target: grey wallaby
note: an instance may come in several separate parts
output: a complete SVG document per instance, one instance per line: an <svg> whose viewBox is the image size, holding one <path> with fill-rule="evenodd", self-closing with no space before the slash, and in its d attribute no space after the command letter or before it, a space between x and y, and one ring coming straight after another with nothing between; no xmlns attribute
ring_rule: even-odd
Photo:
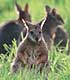
<svg viewBox="0 0 70 80"><path fill-rule="evenodd" d="M24 39L23 40L19 45L17 50L16 53L15 57L11 65L10 73L14 73L18 71L18 69L20 69L21 64L25 65L29 65L28 66L30 69L33 64L36 66L38 65L40 68L40 70L43 66L44 68L44 65L48 66L48 50L46 46L48 45L45 45L45 42L43 38L42 31L39 25L35 25L31 23L32 24L29 23L25 23L28 24L28 30L27 34L28 32L27 37L28 38Z"/></svg>
<svg viewBox="0 0 70 80"><path fill-rule="evenodd" d="M9 46L10 45L12 45L12 41L15 37L17 43L18 45L20 41L19 40L21 39L19 39L21 35L20 35L24 28L25 27L21 25L23 25L22 19L25 19L23 20L31 22L31 17L29 13L29 7L27 3L26 4L24 8L24 10L22 10L20 6L15 2L15 6L17 11L18 11L19 15L18 14L18 19L9 21L5 23L3 24L5 25L0 25L0 55L1 53L6 54L6 50L5 50L3 45L6 44Z"/></svg>
<svg viewBox="0 0 70 80"><path fill-rule="evenodd" d="M62 26L64 24L64 21L63 18L57 12L55 8L52 9L48 5L45 6L45 9L46 9L46 14L48 15L46 18L47 18L47 21L46 21L42 30L43 30L44 38L46 42L46 34L48 34L54 40L54 45L56 45L59 44L60 47L66 47L67 41L69 39L67 31L64 29L64 27L60 27L59 25L61 25ZM38 23L40 25L42 21ZM51 15L54 16L51 18ZM70 45L67 46L70 47ZM49 16L50 18L48 19ZM69 49L68 52L69 52ZM69 42L70 43L70 41ZM54 34L54 35L53 34ZM60 44L59 43L60 43Z"/></svg>

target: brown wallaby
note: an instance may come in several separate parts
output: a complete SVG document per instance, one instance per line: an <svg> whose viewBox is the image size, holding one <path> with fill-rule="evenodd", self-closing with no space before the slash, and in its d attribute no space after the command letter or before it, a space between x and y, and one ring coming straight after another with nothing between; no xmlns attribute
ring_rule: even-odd
<svg viewBox="0 0 70 80"><path fill-rule="evenodd" d="M64 47L66 46L68 38L68 34L64 28L60 26L59 25L56 32L56 36L54 40L55 44L54 42L55 45L59 43L61 41L62 41L59 46ZM58 17L56 18L59 19L64 23L63 19L60 17L61 16L56 13L57 12L55 8L54 7L53 14L54 12L54 16Z"/></svg>
<svg viewBox="0 0 70 80"><path fill-rule="evenodd" d="M47 14L46 20L44 26L42 30L43 30L44 38L46 42L46 34L48 34L54 40L54 44L57 45L60 41L63 41L60 43L60 46L65 47L66 46L67 40L68 39L68 34L65 29L61 27L59 27L59 25L63 25L64 24L64 21L62 18L57 12L55 8L52 9L49 6L47 6L45 8L46 9L46 14ZM40 25L42 21L39 24ZM53 34L54 34L54 35ZM53 36L52 36L53 35Z"/></svg>
<svg viewBox="0 0 70 80"><path fill-rule="evenodd" d="M19 39L21 35L20 35L23 30L25 27L21 25L24 25L22 23L22 19L26 20L24 21L29 21L30 22L31 21L31 17L30 17L28 4L25 5L24 10L21 9L19 5L15 2L16 10L18 11L19 15L18 14L18 19L9 21L5 23L3 24L5 25L0 25L0 55L1 53L6 54L6 50L5 50L3 45L6 44L9 46L10 45L12 45L12 41L15 37L17 44L19 44L20 40Z"/></svg>
<svg viewBox="0 0 70 80"><path fill-rule="evenodd" d="M18 13L18 20L21 22L23 18L26 22L27 21L31 22L31 16L29 12L29 6L27 2L24 8L24 10L22 10L20 6L15 2L15 6ZM23 23L23 22L22 21L22 23Z"/></svg>
<svg viewBox="0 0 70 80"><path fill-rule="evenodd" d="M54 40L55 43L54 43L56 45L56 44L59 44L59 46L61 46L61 47L65 47L67 43L67 40L68 40L68 34L66 31L63 27L58 27L56 32L56 36ZM61 42L60 41L61 41ZM59 43L60 42L60 43Z"/></svg>
<svg viewBox="0 0 70 80"><path fill-rule="evenodd" d="M43 37L44 37L45 42L48 44L48 47L50 50L51 40L53 40L54 41L55 36L57 35L55 34L57 30L58 27L58 25L62 25L64 23L61 20L58 19L57 18L56 16L55 17L53 11L54 9L53 9L50 11L50 8L49 7L46 9L47 12L46 12L46 18L45 18L46 19L42 29ZM42 21L40 23L38 23L38 25L41 25ZM47 37L49 37L47 38ZM49 8L49 9L48 8ZM48 9L48 10L47 10ZM47 40L48 40L48 41ZM47 42L48 42L48 43Z"/></svg>
<svg viewBox="0 0 70 80"><path fill-rule="evenodd" d="M41 68L45 65L48 65L48 51L46 46L48 45L45 45L45 44L41 30L38 25L34 25L29 23L26 24L30 25L28 27L28 34L27 38L20 43L16 52L16 55L11 65L11 73L13 73L17 71L20 65L21 64L25 65L25 64L29 66L30 67L34 64L35 65L39 65L40 69Z"/></svg>

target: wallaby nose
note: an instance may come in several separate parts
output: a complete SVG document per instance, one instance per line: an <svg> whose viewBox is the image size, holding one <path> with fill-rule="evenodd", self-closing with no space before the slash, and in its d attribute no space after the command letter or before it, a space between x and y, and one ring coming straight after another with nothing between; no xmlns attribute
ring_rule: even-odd
<svg viewBox="0 0 70 80"><path fill-rule="evenodd" d="M38 41L38 37L36 37L36 41Z"/></svg>

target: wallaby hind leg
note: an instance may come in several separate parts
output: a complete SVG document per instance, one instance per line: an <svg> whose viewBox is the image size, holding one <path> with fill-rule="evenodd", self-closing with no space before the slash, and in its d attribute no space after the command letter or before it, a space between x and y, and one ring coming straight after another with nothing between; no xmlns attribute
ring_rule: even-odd
<svg viewBox="0 0 70 80"><path fill-rule="evenodd" d="M13 73L17 72L19 68L23 67L22 66L22 62L24 64L27 64L27 58L28 58L27 54L23 53L17 53L17 54L13 61L11 65L10 72Z"/></svg>
<svg viewBox="0 0 70 80"><path fill-rule="evenodd" d="M10 74L15 73L17 72L21 64L19 63L21 63L19 59L20 58L15 57L12 63L11 64L10 70Z"/></svg>

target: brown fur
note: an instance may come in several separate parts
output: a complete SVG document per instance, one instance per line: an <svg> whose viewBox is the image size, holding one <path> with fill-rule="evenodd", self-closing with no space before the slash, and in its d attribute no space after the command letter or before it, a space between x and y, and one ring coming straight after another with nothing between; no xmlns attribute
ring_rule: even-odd
<svg viewBox="0 0 70 80"><path fill-rule="evenodd" d="M29 12L29 6L27 2L24 8L24 10L22 10L20 6L15 2L15 6L18 13L18 20L21 21L23 20L21 19L24 19L26 21L30 21L31 23L31 16ZM23 23L24 22L22 22L22 23Z"/></svg>
<svg viewBox="0 0 70 80"><path fill-rule="evenodd" d="M63 25L64 23L64 21L60 14L58 14L55 8L52 9L48 6L44 7L46 8L46 11L47 15L50 15L54 16L56 20L55 22L53 18L52 21L53 19L53 23L51 23L51 21L46 20L48 21L46 21L44 26L42 30L43 30L43 36L46 42L47 39L46 34L48 33L51 38L52 40L53 38L54 45L58 45L61 49L64 49L66 46L68 40L69 40L68 45L67 54L69 54L70 52L69 47L70 49L70 41L68 33L66 30L66 28L65 30L63 26L59 26L59 25ZM57 22L56 21L58 21L58 24L56 25ZM48 17L49 16L47 16L47 17ZM47 30L46 31L46 29L47 29Z"/></svg>
<svg viewBox="0 0 70 80"><path fill-rule="evenodd" d="M49 6L45 6L46 12L46 20L42 29L43 35L44 38L47 43L47 39L50 39L50 41L48 43L49 46L52 39L54 43L55 43L54 39L60 34L56 34L58 29L58 26L64 24L64 22L60 15L56 13L56 9L55 8L51 9ZM39 23L38 24L38 25L42 25L41 24L43 20ZM47 37L48 35L48 38Z"/></svg>
<svg viewBox="0 0 70 80"><path fill-rule="evenodd" d="M55 32L55 36L53 40L54 40L54 43L56 45L59 44L60 47L65 47L67 43L67 41L69 37L68 34L66 31L63 27L59 26L59 24L58 25L54 25L54 27L57 27ZM62 23L61 25L64 24L64 21L62 18L57 12L55 8L51 9L50 7L48 7L49 9L48 9L49 11L47 11L47 6L46 6L46 12L48 12L47 14L52 14L58 21ZM56 22L52 23L55 24ZM49 26L52 27L52 25ZM53 28L53 31L54 31L54 28ZM63 41L60 43L60 41ZM50 24L50 22L48 22ZM47 24L47 23L46 24ZM51 32L51 31L50 31ZM60 44L59 43L60 43Z"/></svg>
<svg viewBox="0 0 70 80"><path fill-rule="evenodd" d="M25 21L31 21L31 18L29 12L30 11L27 11L28 10L29 10L29 8L26 10L26 8L23 10L22 10L20 6L15 2L16 10L18 11L19 15L18 14L18 19L14 20L7 21L7 22L1 25L0 26L0 55L1 53L6 54L7 52L4 47L4 43L5 44L9 45L7 46L11 45L12 47L12 41L15 37L15 39L18 46L19 42L23 39L21 39L21 35L20 35L23 30L24 33L26 29L25 26L22 25L24 25L22 21L23 18ZM26 35L25 33L24 37ZM26 7L27 3L25 6Z"/></svg>
<svg viewBox="0 0 70 80"><path fill-rule="evenodd" d="M18 47L15 58L14 59L11 65L11 71L12 73L17 71L20 65L20 64L24 64L25 66L25 64L29 66L27 67L31 67L33 64L37 66L38 64L41 69L46 63L47 66L48 62L48 51L44 42L44 40L42 40L43 36L42 37L42 33L39 27L39 26L31 24L28 25L30 25L27 38L21 42L19 46Z"/></svg>

